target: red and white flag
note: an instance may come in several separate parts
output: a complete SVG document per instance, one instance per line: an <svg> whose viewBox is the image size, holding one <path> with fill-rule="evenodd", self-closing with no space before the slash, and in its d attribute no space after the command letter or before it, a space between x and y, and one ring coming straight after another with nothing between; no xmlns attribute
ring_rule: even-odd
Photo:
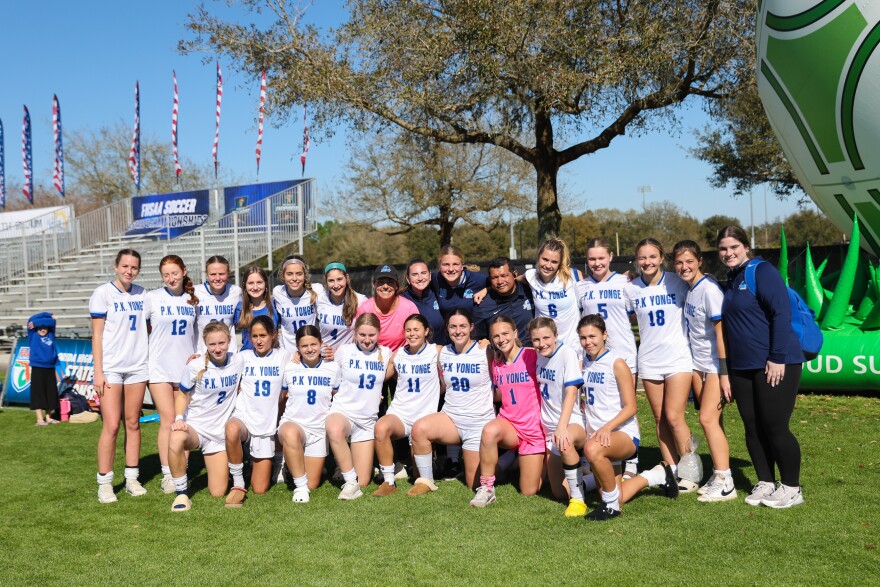
<svg viewBox="0 0 880 587"><path fill-rule="evenodd" d="M218 60L217 65L216 100L216 121L215 134L212 152L214 164L215 175L215 179L217 179L218 173L218 153L220 125L222 94L222 75L220 65Z"/></svg>
<svg viewBox="0 0 880 587"><path fill-rule="evenodd" d="M302 167L302 173L303 177L306 164L306 160L309 149L310 144L309 133L309 129L307 124L306 113L306 108L304 105L304 118L303 141L303 150L300 158Z"/></svg>
<svg viewBox="0 0 880 587"><path fill-rule="evenodd" d="M178 90L178 85L175 71L173 71L173 99L172 122L172 138L173 156L175 169L175 173L178 183L180 182L180 175L182 170L179 162L178 151L178 113L179 109Z"/></svg>
<svg viewBox="0 0 880 587"><path fill-rule="evenodd" d="M60 194L62 198L65 196L64 177L64 164L62 134L62 126L60 104L57 95L53 95L53 128L55 151L55 156L53 174L53 184Z"/></svg>
<svg viewBox="0 0 880 587"><path fill-rule="evenodd" d="M135 184L136 190L140 193L140 132L139 109L140 104L139 93L139 83L136 81L135 98L135 107L133 135L129 158L129 168Z"/></svg>
<svg viewBox="0 0 880 587"><path fill-rule="evenodd" d="M266 90L267 84L265 71L263 71L261 77L259 110L258 129L258 136L256 146L256 157L257 177L259 174L263 137L264 121L264 112L266 97Z"/></svg>
<svg viewBox="0 0 880 587"><path fill-rule="evenodd" d="M22 128L22 149L24 178L23 193L30 203L33 204L34 192L33 164L32 153L31 120L27 106L25 104Z"/></svg>

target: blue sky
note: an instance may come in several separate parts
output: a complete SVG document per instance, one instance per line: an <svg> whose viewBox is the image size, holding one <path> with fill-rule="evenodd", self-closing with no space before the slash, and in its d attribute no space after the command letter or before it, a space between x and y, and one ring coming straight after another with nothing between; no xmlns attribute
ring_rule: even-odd
<svg viewBox="0 0 880 587"><path fill-rule="evenodd" d="M140 81L142 133L170 142L172 95L172 69L177 71L180 97L179 140L180 155L203 165L210 162L214 130L215 66L198 55L178 55L176 43L187 35L184 27L188 13L196 9L198 2L161 0L140 3L94 0L87 3L33 0L26 2L4 2L0 12L0 118L4 123L7 178L20 182L23 176L20 151L22 104L29 106L33 127L33 145L36 182L50 183L53 157L51 118L52 94L60 96L65 131L97 127L120 120L131 126L135 81ZM683 125L674 131L615 139L610 148L565 166L559 180L570 189L563 201L565 213L601 207L640 208L642 199L637 186L652 185L647 201L672 200L699 219L718 213L728 214L749 222L748 198L732 198L729 190L716 190L707 183L711 168L689 156L686 150L694 144L693 129L703 127L707 119L696 102L682 111ZM220 165L249 181L256 180L255 153L259 80L236 77L221 58L225 78L220 143ZM302 138L301 109L290 123L276 128L270 119L265 126L260 181L300 177L299 157ZM322 198L332 195L350 151L342 131L329 141L312 143L305 175L317 178ZM331 26L345 16L340 2L323 0L311 6L307 18L320 26ZM794 199L782 202L768 196L768 218L772 220L797 210ZM207 2L211 11L246 22L249 17L240 9L228 9L225 2ZM755 191L755 221L764 222L764 191ZM15 192L10 198L24 197Z"/></svg>

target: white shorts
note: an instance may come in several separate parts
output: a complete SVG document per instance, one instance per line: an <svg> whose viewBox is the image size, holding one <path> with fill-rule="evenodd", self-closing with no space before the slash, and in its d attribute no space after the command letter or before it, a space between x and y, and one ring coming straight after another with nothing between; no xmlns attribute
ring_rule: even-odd
<svg viewBox="0 0 880 587"><path fill-rule="evenodd" d="M710 357L710 359L703 361L694 360L693 370L698 371L704 374L708 373L711 374L715 374L719 373L719 361L717 358L713 360Z"/></svg>
<svg viewBox="0 0 880 587"><path fill-rule="evenodd" d="M403 424L404 430L404 436L410 439L410 444L412 443L411 438L412 428L414 424L414 421L409 421L399 414L390 411L386 413L386 416L393 416L397 418Z"/></svg>
<svg viewBox="0 0 880 587"><path fill-rule="evenodd" d="M556 430L547 429L546 444L547 451L556 456L561 456L561 453L553 440L553 434ZM584 429L585 429L585 424L582 418L577 418L571 417L568 425L574 424ZM571 416L575 416L574 412Z"/></svg>
<svg viewBox="0 0 880 587"><path fill-rule="evenodd" d="M250 447L250 453L251 457L260 459L273 458L275 454L275 435L265 436L256 436L251 434L249 437Z"/></svg>
<svg viewBox="0 0 880 587"><path fill-rule="evenodd" d="M120 372L105 372L104 375L108 383L113 384L132 384L146 382L149 380L148 371L145 369L137 371L124 373Z"/></svg>
<svg viewBox="0 0 880 587"><path fill-rule="evenodd" d="M462 449L477 452L480 450L480 444L482 432L484 426L478 427L460 427L456 425L456 428L461 439Z"/></svg>
<svg viewBox="0 0 880 587"><path fill-rule="evenodd" d="M331 413L335 413L344 416L348 421L350 425L350 442L354 443L374 440L374 431L376 420L362 421L356 420L339 410L333 410L331 407Z"/></svg>
<svg viewBox="0 0 880 587"><path fill-rule="evenodd" d="M321 429L306 429L298 423L290 419L282 419L279 425L279 434L281 426L286 423L293 424L303 431L306 437L304 447L304 456L312 458L325 458L328 454L328 444L325 430Z"/></svg>
<svg viewBox="0 0 880 587"><path fill-rule="evenodd" d="M226 450L225 440L219 441L214 438L209 437L205 435L197 428L191 424L188 424L188 427L192 428L197 434L199 444L199 448L204 455L208 455L220 452L225 452Z"/></svg>
<svg viewBox="0 0 880 587"><path fill-rule="evenodd" d="M687 371L671 371L659 373L640 373L639 376L642 380L657 381L664 381L668 378L672 376L677 375L681 373L685 373L689 374L692 373L692 369Z"/></svg>

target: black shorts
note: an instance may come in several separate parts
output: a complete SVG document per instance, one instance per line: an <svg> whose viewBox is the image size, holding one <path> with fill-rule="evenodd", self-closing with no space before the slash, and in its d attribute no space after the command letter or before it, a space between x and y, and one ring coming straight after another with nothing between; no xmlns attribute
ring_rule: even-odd
<svg viewBox="0 0 880 587"><path fill-rule="evenodd" d="M56 372L54 368L31 367L31 380L30 401L29 405L31 410L41 409L50 412L56 411L60 408L59 403Z"/></svg>

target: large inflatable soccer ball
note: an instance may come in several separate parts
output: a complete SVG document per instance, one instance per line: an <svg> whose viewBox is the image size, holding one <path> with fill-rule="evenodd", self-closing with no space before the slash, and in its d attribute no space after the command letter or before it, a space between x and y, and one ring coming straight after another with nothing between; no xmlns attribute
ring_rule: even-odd
<svg viewBox="0 0 880 587"><path fill-rule="evenodd" d="M843 233L849 233L857 216L861 229L861 246L865 250L880 256L880 49L880 2L861 0L763 0L760 6L756 32L758 89L770 122L803 188Z"/></svg>

